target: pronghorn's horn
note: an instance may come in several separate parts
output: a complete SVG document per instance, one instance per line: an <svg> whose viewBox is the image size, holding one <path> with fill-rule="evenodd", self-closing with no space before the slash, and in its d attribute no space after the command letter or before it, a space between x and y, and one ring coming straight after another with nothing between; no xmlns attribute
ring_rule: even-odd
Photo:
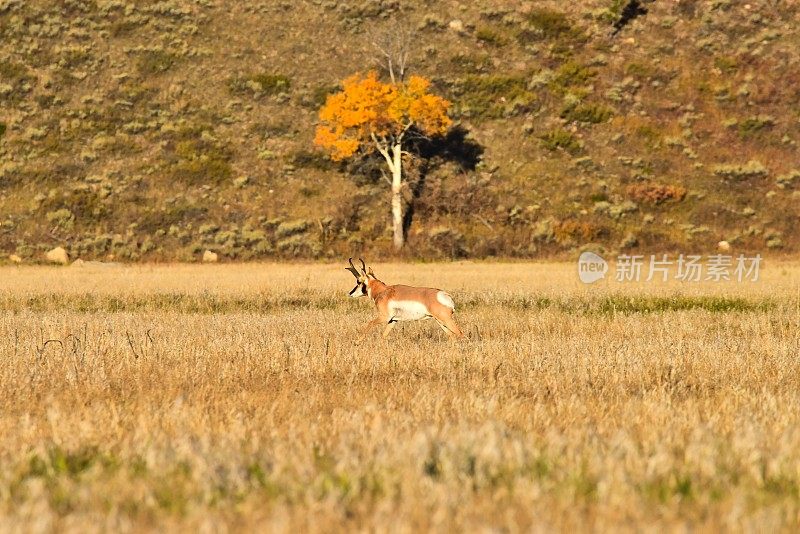
<svg viewBox="0 0 800 534"><path fill-rule="evenodd" d="M362 265L362 270L365 276L367 273L367 271L365 263L363 259L361 258L359 258L360 261Z"/></svg>
<svg viewBox="0 0 800 534"><path fill-rule="evenodd" d="M361 276L358 271L355 267L352 261L352 258L349 258L349 262L350 266L345 269L349 271L356 277L357 280Z"/></svg>

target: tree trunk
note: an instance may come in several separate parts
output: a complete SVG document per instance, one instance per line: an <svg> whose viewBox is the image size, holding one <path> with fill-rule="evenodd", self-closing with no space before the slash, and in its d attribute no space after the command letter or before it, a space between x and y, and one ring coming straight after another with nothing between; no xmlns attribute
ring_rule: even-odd
<svg viewBox="0 0 800 534"><path fill-rule="evenodd" d="M392 210L393 232L393 242L395 250L400 250L404 245L402 202L401 190L402 182L402 151L400 143L393 146L392 151L393 162L392 167L392 197L391 202Z"/></svg>

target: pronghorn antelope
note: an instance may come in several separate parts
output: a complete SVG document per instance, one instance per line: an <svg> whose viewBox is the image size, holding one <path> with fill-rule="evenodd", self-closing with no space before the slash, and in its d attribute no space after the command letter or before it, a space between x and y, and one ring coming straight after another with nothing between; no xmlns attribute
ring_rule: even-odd
<svg viewBox="0 0 800 534"><path fill-rule="evenodd" d="M453 318L455 305L451 296L440 289L407 286L403 285L388 285L377 279L371 267L367 269L363 259L359 259L362 266L360 273L349 258L350 267L346 268L356 279L356 285L348 294L352 298L367 296L373 300L379 315L365 326L357 343L361 341L372 328L380 324L386 324L382 337L387 337L396 322L434 318L444 331L452 338L462 338L463 334Z"/></svg>

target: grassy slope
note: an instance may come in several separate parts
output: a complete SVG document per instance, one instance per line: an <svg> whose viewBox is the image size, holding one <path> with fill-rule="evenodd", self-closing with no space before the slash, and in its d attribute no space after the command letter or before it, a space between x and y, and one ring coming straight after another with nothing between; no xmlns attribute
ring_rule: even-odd
<svg viewBox="0 0 800 534"><path fill-rule="evenodd" d="M203 2L51 2L10 2L0 5L0 121L8 127L0 142L0 251L34 258L53 245L64 244L73 256L189 260L208 247L228 257L329 256L356 251L378 254L389 252L388 200L383 182L334 166L313 152L311 142L317 110L325 93L347 74L370 67L373 58L365 36L396 17L395 2ZM738 250L796 250L797 195L790 180L778 188L777 179L796 170L796 142L800 129L797 83L797 7L771 8L725 1L657 3L613 40L607 31L620 2L595 0L566 8L555 2L407 2L403 17L419 34L414 66L454 102L454 114L483 148L483 159L474 172L463 172L449 162L435 165L416 204L408 251L417 256L562 255L593 242L608 250L707 251L724 238ZM631 193L631 184L654 184L686 189L686 198L655 204ZM721 165L740 167L752 159L764 165L765 173L725 177L714 172ZM540 137L553 133L567 149L549 150ZM289 79L289 90L269 90L275 74ZM454 18L462 22L463 32L449 27Z"/></svg>

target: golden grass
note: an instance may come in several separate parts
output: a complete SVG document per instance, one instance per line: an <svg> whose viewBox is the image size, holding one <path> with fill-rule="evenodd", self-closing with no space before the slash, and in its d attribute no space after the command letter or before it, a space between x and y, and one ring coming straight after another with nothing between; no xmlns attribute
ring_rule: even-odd
<svg viewBox="0 0 800 534"><path fill-rule="evenodd" d="M458 264L375 265L384 281L440 286L456 296L457 318L470 339L452 344L433 323L413 323L396 328L387 344L376 333L358 348L351 343L356 329L373 316L368 302L345 299L353 280L341 265L144 266L109 268L0 268L0 531L198 530L274 529L319 531L365 529L400 531L503 528L510 530L652 530L671 529L792 530L800 526L800 375L798 321L800 264L768 262L757 284L621 284L610 281L588 287L578 283L573 264Z"/></svg>

